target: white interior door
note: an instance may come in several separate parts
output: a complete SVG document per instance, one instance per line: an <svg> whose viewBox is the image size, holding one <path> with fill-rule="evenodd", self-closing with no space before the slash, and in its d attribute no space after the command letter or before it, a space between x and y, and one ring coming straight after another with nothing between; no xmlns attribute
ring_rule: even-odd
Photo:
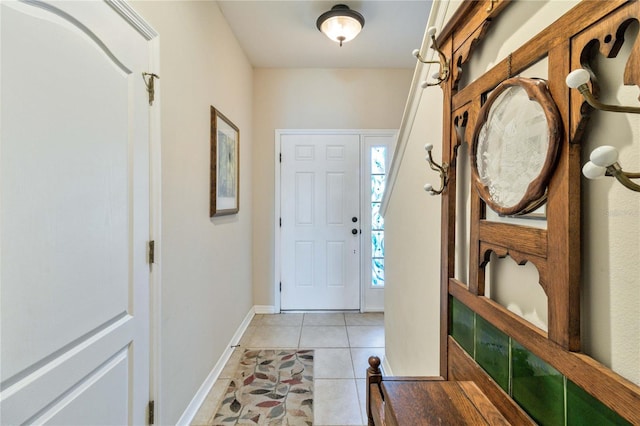
<svg viewBox="0 0 640 426"><path fill-rule="evenodd" d="M359 161L360 136L356 134L282 134L280 139L282 156L281 169L281 277L282 283L281 310L316 310L359 309L360 269L360 204Z"/></svg>
<svg viewBox="0 0 640 426"><path fill-rule="evenodd" d="M144 423L149 390L149 267L145 261L149 231L149 107L141 74L149 64L148 42L106 2L4 2L0 3L1 70L0 209L0 289L1 353L0 424L118 425Z"/></svg>

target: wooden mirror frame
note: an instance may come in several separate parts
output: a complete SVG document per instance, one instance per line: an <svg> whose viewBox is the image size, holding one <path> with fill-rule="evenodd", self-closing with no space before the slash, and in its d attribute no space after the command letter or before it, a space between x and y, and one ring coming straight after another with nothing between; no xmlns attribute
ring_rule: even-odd
<svg viewBox="0 0 640 426"><path fill-rule="evenodd" d="M520 215L529 213L541 206L546 200L547 187L553 173L562 139L562 124L560 114L545 81L541 79L514 77L504 81L492 92L480 111L473 135L471 154L471 169L473 181L480 196L487 205L499 214L504 215ZM522 87L532 102L537 102L541 107L546 119L548 131L548 146L543 165L539 173L529 184L520 201L511 206L504 206L494 201L489 189L480 176L477 165L479 140L482 129L488 123L492 108L501 95L513 87Z"/></svg>

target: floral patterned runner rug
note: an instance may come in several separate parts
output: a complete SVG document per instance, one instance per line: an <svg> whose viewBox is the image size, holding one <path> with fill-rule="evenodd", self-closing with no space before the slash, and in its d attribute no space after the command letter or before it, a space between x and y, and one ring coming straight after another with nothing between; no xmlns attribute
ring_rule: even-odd
<svg viewBox="0 0 640 426"><path fill-rule="evenodd" d="M311 426L313 422L313 370L314 350L283 350L245 350L236 373L227 390L219 409L213 417L213 425L272 425Z"/></svg>

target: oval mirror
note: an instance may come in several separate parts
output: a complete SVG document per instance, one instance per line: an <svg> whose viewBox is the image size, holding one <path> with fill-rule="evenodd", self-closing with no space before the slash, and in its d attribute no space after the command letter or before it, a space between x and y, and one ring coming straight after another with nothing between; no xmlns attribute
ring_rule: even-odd
<svg viewBox="0 0 640 426"><path fill-rule="evenodd" d="M491 93L481 110L474 132L471 157L473 179L481 197L493 210L502 215L521 215L533 211L546 201L546 190L557 156L562 135L559 112L544 80L515 77L504 81Z"/></svg>

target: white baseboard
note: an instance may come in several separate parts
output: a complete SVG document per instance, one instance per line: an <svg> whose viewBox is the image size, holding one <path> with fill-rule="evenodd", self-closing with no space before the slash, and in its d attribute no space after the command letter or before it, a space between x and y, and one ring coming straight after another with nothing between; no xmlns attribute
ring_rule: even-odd
<svg viewBox="0 0 640 426"><path fill-rule="evenodd" d="M214 366L213 368L194 396L178 421L176 425L185 426L190 425L198 410L204 401L233 353L233 346L237 345L254 316L256 312L256 307L252 307L247 314L228 344L226 349Z"/></svg>
<svg viewBox="0 0 640 426"><path fill-rule="evenodd" d="M275 306L271 305L255 305L254 308L255 314L274 314L276 313Z"/></svg>

